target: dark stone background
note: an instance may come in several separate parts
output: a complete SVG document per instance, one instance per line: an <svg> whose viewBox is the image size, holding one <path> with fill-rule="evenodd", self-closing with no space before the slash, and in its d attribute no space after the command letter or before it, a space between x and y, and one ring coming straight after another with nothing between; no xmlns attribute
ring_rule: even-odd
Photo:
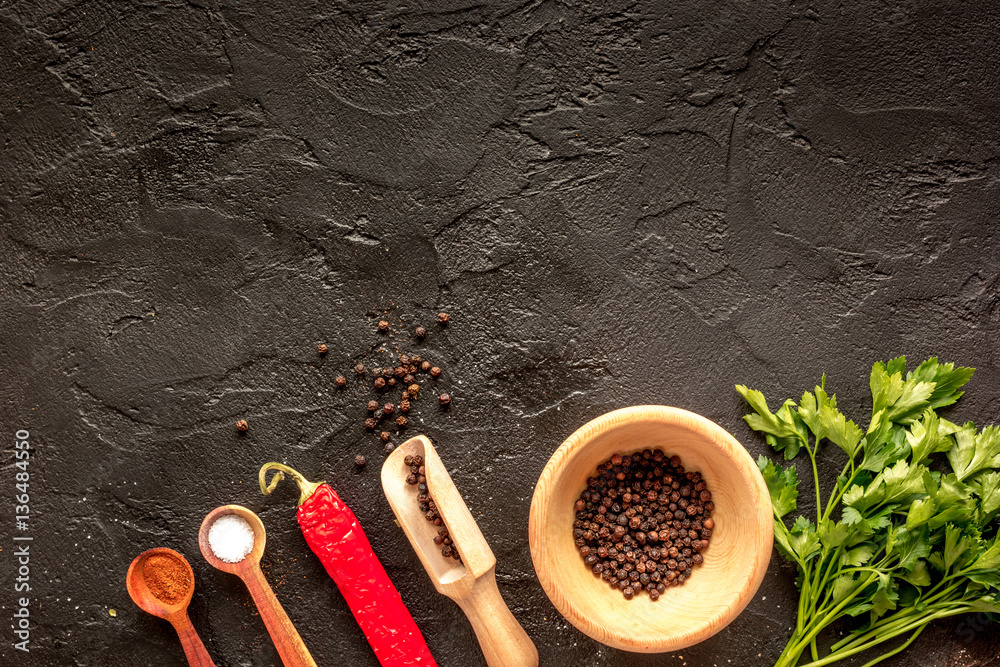
<svg viewBox="0 0 1000 667"><path fill-rule="evenodd" d="M979 369L952 418L994 423L1000 411L1000 111L999 10L990 2L510 2L273 2L0 1L0 88L2 247L3 495L11 513L13 432L32 431L34 636L29 658L13 653L5 630L0 650L4 665L181 665L183 655L169 626L132 606L123 583L128 562L143 549L165 544L189 555L199 585L191 616L219 666L275 665L277 657L238 580L210 569L197 552L196 530L215 505L237 501L259 511L269 531L266 572L319 664L377 664L343 602L298 534L291 487L264 500L254 482L259 464L276 457L332 483L352 506L443 666L484 664L469 627L457 606L436 594L392 517L377 480L382 446L361 427L366 391L335 391L331 379L360 359L378 363L375 317L385 312L397 331L387 349L416 349L440 363L457 401L447 414L424 402L412 430L433 436L496 554L501 590L549 665L771 665L793 623L793 573L775 560L758 597L735 623L710 641L676 654L640 657L596 645L559 618L535 579L527 546L527 518L533 485L553 449L578 426L610 408L657 402L698 411L729 429L756 455L764 444L744 427L734 382L754 384L776 400L802 392L826 372L844 407L863 420L870 364L904 352L913 360L935 354ZM892 666L997 665L998 630L966 621L937 625ZM3 519L0 576L11 582L10 523ZM404 334L419 322L432 326L426 345L414 346ZM455 316L446 332L430 323L440 309ZM372 459L359 475L350 462L357 451ZM0 608L8 616L13 595L3 583ZM252 425L244 438L232 426L242 417ZM332 346L325 360L314 353L320 340Z"/></svg>

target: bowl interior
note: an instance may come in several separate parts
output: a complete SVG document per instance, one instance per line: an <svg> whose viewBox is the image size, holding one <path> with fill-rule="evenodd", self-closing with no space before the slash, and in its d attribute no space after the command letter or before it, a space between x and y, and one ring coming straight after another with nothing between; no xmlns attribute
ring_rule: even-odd
<svg viewBox="0 0 1000 667"><path fill-rule="evenodd" d="M637 652L659 652L684 648L717 633L743 610L761 583L771 553L773 529L767 489L751 457L730 434L712 422L687 411L659 406L639 406L605 414L574 433L555 453L540 478L532 503L529 537L534 564L544 589L558 610L580 630L605 644ZM598 465L616 453L629 454L646 448L663 450L669 455L679 455L686 470L701 472L716 506L712 514L716 524L702 563L684 585L669 588L655 603L644 593L628 600L585 566L572 537L575 503Z"/></svg>

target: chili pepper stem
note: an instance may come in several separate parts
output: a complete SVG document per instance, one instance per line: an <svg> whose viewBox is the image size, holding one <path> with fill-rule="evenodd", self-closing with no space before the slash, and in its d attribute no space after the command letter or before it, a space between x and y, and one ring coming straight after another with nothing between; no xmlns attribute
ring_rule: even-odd
<svg viewBox="0 0 1000 667"><path fill-rule="evenodd" d="M288 466L277 462L267 462L260 468L258 479L261 491L265 495L270 494L281 480L285 478L285 474L289 475L298 485L300 492L300 496L297 504L300 506L306 502L319 487L326 483L322 481L317 483L307 481L300 473ZM277 470L276 474L272 477L270 483L266 484L266 474L272 470Z"/></svg>

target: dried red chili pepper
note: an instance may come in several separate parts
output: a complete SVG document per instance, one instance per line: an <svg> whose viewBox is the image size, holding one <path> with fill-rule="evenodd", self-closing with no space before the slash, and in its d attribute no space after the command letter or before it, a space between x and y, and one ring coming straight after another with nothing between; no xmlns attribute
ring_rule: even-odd
<svg viewBox="0 0 1000 667"><path fill-rule="evenodd" d="M328 484L308 482L300 473L280 463L265 463L258 474L261 491L267 496L287 473L300 488L297 519L307 543L319 559L347 602L379 661L383 667L399 667L406 666L437 667L420 631L377 557L354 514ZM277 470L270 483L265 485L266 473L271 470Z"/></svg>

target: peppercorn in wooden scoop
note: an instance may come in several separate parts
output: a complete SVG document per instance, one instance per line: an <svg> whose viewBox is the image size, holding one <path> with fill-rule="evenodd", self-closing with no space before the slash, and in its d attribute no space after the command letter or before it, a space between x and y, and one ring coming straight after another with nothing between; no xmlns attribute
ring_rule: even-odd
<svg viewBox="0 0 1000 667"><path fill-rule="evenodd" d="M539 661L537 649L508 608L499 592L495 577L496 558L429 439L424 436L416 436L401 444L384 462L381 473L383 489L396 517L438 592L454 600L467 616L476 634L489 667L535 667ZM433 541L439 530L428 521L418 504L414 487L405 480L412 472L403 460L409 456L422 456L427 490L452 540L451 548L459 550L460 560L442 555L441 548Z"/></svg>
<svg viewBox="0 0 1000 667"><path fill-rule="evenodd" d="M149 613L171 622L179 637L190 667L216 667L193 626L187 612L194 590L194 576L190 565L183 555L169 548L155 548L143 552L132 561L126 576L126 586L130 596L137 606Z"/></svg>

